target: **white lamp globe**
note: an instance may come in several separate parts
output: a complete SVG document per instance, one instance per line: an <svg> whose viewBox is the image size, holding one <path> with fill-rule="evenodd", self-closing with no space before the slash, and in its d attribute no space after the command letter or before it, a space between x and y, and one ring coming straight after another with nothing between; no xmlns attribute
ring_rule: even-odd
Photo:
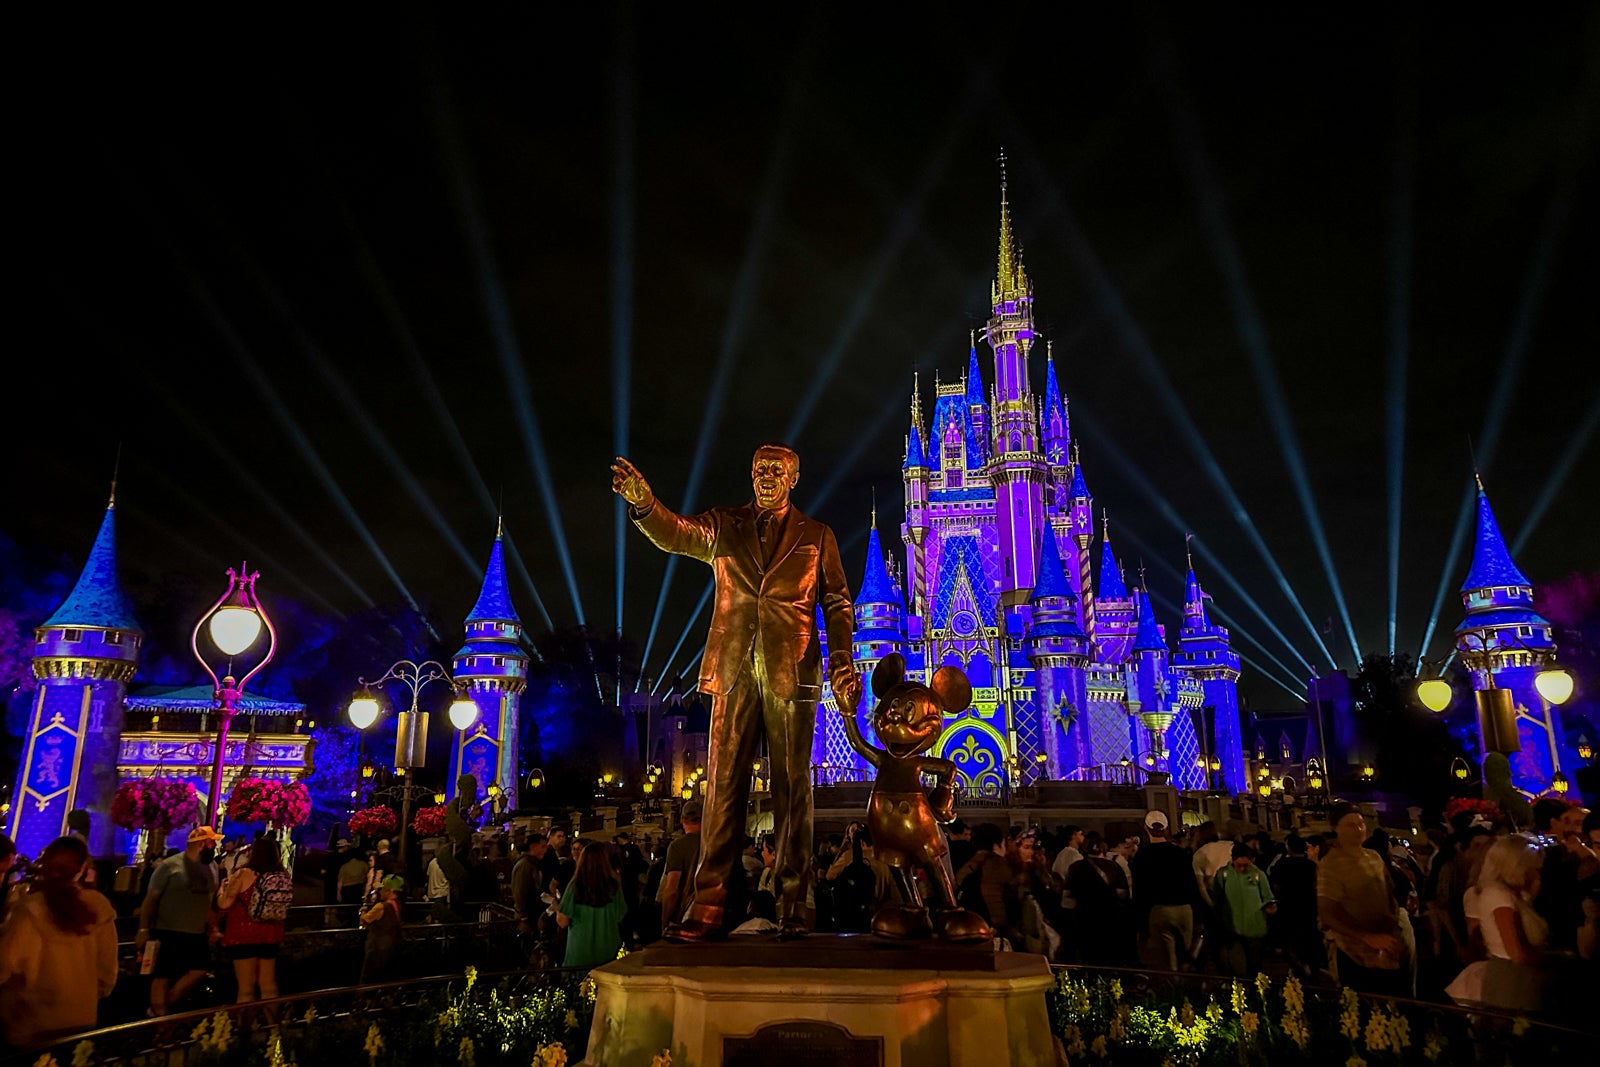
<svg viewBox="0 0 1600 1067"><path fill-rule="evenodd" d="M479 714L479 708L471 699L461 695L451 703L449 710L449 717L453 727L459 731L463 731L469 728L477 721Z"/></svg>
<svg viewBox="0 0 1600 1067"><path fill-rule="evenodd" d="M375 698L368 696L362 696L352 700L348 708L348 716L352 725L363 730L373 725L379 716L379 707L378 702Z"/></svg>
<svg viewBox="0 0 1600 1067"><path fill-rule="evenodd" d="M252 609L234 606L226 606L217 610L209 620L209 630L213 641L222 652L230 657L240 654L252 646L260 635L263 625L260 615Z"/></svg>
<svg viewBox="0 0 1600 1067"><path fill-rule="evenodd" d="M1542 697L1551 704L1558 705L1565 703L1571 696L1574 690L1574 678L1568 671L1556 668L1540 672L1535 679L1535 687Z"/></svg>
<svg viewBox="0 0 1600 1067"><path fill-rule="evenodd" d="M1444 711L1451 703L1453 692L1448 682L1441 678L1429 678L1417 684L1417 696L1421 703L1429 710L1436 713Z"/></svg>

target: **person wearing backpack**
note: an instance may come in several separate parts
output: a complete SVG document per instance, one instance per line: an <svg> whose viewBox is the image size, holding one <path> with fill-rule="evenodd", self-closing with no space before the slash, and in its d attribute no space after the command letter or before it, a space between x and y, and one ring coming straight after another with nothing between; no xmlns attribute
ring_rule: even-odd
<svg viewBox="0 0 1600 1067"><path fill-rule="evenodd" d="M255 840L251 848L248 861L233 872L218 892L217 907L224 915L222 945L224 956L232 962L238 987L237 1003L277 997L276 962L284 936L285 918L294 893L292 875L284 868L277 842L264 839Z"/></svg>

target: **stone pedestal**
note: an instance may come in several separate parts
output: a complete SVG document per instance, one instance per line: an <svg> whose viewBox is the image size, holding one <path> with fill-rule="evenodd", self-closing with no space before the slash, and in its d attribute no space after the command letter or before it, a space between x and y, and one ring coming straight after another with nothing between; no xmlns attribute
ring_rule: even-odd
<svg viewBox="0 0 1600 1067"><path fill-rule="evenodd" d="M768 1067L825 1063L833 1067L1000 1067L1053 1067L1058 1063L1044 997L1054 980L1044 957L958 946L885 944L864 935L819 935L789 944L763 934L717 944L655 947L594 970L597 1000L586 1063L599 1067L647 1067L653 1056L670 1049L673 1063L706 1067L750 1063Z"/></svg>

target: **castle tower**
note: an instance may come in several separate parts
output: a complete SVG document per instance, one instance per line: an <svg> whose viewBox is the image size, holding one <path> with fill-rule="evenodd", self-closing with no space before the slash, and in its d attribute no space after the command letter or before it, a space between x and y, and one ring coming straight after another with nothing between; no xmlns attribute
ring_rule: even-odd
<svg viewBox="0 0 1600 1067"><path fill-rule="evenodd" d="M1070 434L1065 406L1058 383L1053 358L1053 345L1047 341L1046 389L1043 413L1043 450L1052 468L1065 468L1068 464Z"/></svg>
<svg viewBox="0 0 1600 1067"><path fill-rule="evenodd" d="M1027 375L1028 353L1034 339L1032 288L1013 238L1002 158L1001 211L997 276L992 288L992 312L986 337L994 353L996 369L994 399L990 412L992 445L990 471L995 488L1000 554L1002 558L1001 589L1015 602L1018 591L1031 589L1035 581L1035 551L1045 519L1043 501L1049 466L1040 450L1038 413Z"/></svg>
<svg viewBox="0 0 1600 1067"><path fill-rule="evenodd" d="M66 815L77 807L93 814L90 847L94 856L110 856L116 831L108 815L116 788L126 687L136 671L143 635L118 578L115 526L115 486L109 504L78 581L60 607L35 630L32 670L39 682L23 745L23 754L8 831L20 853L36 859L45 846L66 832Z"/></svg>
<svg viewBox="0 0 1600 1067"><path fill-rule="evenodd" d="M481 790L493 783L499 786L510 808L516 808L519 782L518 760L520 695L526 684L528 657L522 646L524 630L511 601L504 560L503 529L497 529L480 595L465 621L465 643L453 658L456 682L479 707L480 717L471 729L459 733L452 751L448 791L453 798L457 776L466 773L474 775Z"/></svg>
<svg viewBox="0 0 1600 1067"><path fill-rule="evenodd" d="M1125 662L1130 653L1137 621L1135 606L1126 585L1110 541L1108 515L1103 512L1102 546L1099 582L1096 592L1096 663L1115 664Z"/></svg>
<svg viewBox="0 0 1600 1067"><path fill-rule="evenodd" d="M914 614L922 615L926 610L926 544L929 528L928 501L930 465L924 448L919 385L914 373L910 425L902 471L905 494L905 519L902 529L902 537L907 547L906 589L910 597L909 609Z"/></svg>
<svg viewBox="0 0 1600 1067"><path fill-rule="evenodd" d="M1029 598L1034 618L1027 637L1028 658L1034 669L1038 698L1036 704L1049 778L1059 779L1093 762L1085 673L1090 659L1088 641L1077 620L1076 599L1062 561L1052 526L1046 522L1042 537L1038 579Z"/></svg>
<svg viewBox="0 0 1600 1067"><path fill-rule="evenodd" d="M1168 750L1165 735L1178 710L1167 669L1170 652L1157 620L1147 591L1142 589L1135 593L1137 619L1136 632L1126 673L1129 714L1135 717L1135 747L1156 756L1154 764L1146 763L1153 769L1168 771L1172 768L1166 757ZM1137 727L1142 727L1146 736L1138 739Z"/></svg>
<svg viewBox="0 0 1600 1067"><path fill-rule="evenodd" d="M1179 639L1179 649L1172 654L1172 666L1177 673L1200 681L1204 694L1202 708L1210 729L1209 752L1221 761L1220 785L1234 795L1247 790L1236 685L1240 672L1240 656L1231 650L1228 629L1211 622L1205 604L1210 595L1203 591L1194 571L1191 557L1188 562L1183 623ZM1202 745L1202 755L1208 754L1206 745Z"/></svg>
<svg viewBox="0 0 1600 1067"><path fill-rule="evenodd" d="M1533 610L1533 585L1511 558L1480 477L1478 484L1475 542L1471 567L1460 589L1466 616L1455 631L1456 645L1465 662L1487 658L1487 668L1472 670L1473 688L1478 691L1480 744L1483 752L1500 751L1509 755L1515 787L1535 794L1547 791L1564 757L1570 760L1559 714L1543 700L1533 682L1539 671L1556 657L1551 623Z"/></svg>
<svg viewBox="0 0 1600 1067"><path fill-rule="evenodd" d="M1093 655L1095 632L1094 599L1090 563L1090 551L1092 544L1092 497L1086 485L1081 460L1074 449L1072 480L1066 494L1069 526L1077 564L1074 585L1079 595L1078 611L1080 624L1089 642L1090 654Z"/></svg>

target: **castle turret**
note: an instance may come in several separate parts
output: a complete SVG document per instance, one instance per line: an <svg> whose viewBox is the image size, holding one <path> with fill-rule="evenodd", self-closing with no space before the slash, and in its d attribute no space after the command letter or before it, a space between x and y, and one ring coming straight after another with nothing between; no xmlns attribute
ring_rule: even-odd
<svg viewBox="0 0 1600 1067"><path fill-rule="evenodd" d="M1179 646L1172 656L1173 669L1179 674L1200 681L1203 692L1201 710L1210 737L1201 739L1201 755L1209 760L1213 755L1220 763L1220 783L1208 768L1208 784L1219 784L1229 792L1237 794L1249 789L1244 765L1236 683L1240 674L1240 656L1231 650L1228 629L1211 622L1204 602L1209 599L1195 574L1191 557L1188 562L1184 608L1184 620L1179 639Z"/></svg>
<svg viewBox="0 0 1600 1067"><path fill-rule="evenodd" d="M1078 623L1075 596L1063 564L1052 524L1046 523L1042 536L1038 579L1031 593L1032 624L1028 631L1027 653L1034 670L1038 694L1037 711L1049 777L1058 779L1093 761L1085 673L1090 660L1088 640Z"/></svg>
<svg viewBox="0 0 1600 1067"><path fill-rule="evenodd" d="M1027 372L1028 353L1035 337L1032 314L1032 287L1014 243L1006 193L1006 180L1002 169L1000 234L996 279L992 288L993 306L987 332L987 340L994 352L996 369L994 401L989 412L992 442L990 475L995 487L1000 552L1002 559L1001 590L1012 603L1035 583L1035 550L1044 522L1044 487L1048 477L1048 464L1040 449L1038 415Z"/></svg>
<svg viewBox="0 0 1600 1067"><path fill-rule="evenodd" d="M1092 655L1095 636L1094 599L1090 562L1092 541L1092 497L1087 487L1081 460L1074 448L1072 480L1067 491L1067 516L1076 565L1075 572L1070 572L1075 590L1079 595L1079 611L1080 623L1089 641Z"/></svg>
<svg viewBox="0 0 1600 1067"><path fill-rule="evenodd" d="M1122 663L1131 651L1137 620L1135 606L1128 590L1110 540L1108 515L1103 512L1102 541L1099 582L1096 591L1095 650L1097 663Z"/></svg>
<svg viewBox="0 0 1600 1067"><path fill-rule="evenodd" d="M975 435L980 442L988 442L989 421L988 409L984 399L984 393L976 346L976 335L974 331L971 340L968 365L965 380L965 398Z"/></svg>
<svg viewBox="0 0 1600 1067"><path fill-rule="evenodd" d="M1168 671L1170 651L1154 612L1147 590L1139 589L1134 594L1137 622L1127 673L1128 710L1145 732L1143 748L1147 755L1145 764L1153 769L1171 772L1165 735L1179 708Z"/></svg>
<svg viewBox="0 0 1600 1067"><path fill-rule="evenodd" d="M66 833L66 814L78 807L92 813L89 847L95 856L110 856L116 831L108 815L116 789L126 689L136 670L143 634L119 579L116 549L115 488L79 578L63 604L35 630L32 669L38 684L23 745L22 760L8 830L19 852L36 859L46 844Z"/></svg>
<svg viewBox="0 0 1600 1067"><path fill-rule="evenodd" d="M1474 689L1478 691L1480 740L1484 751L1501 751L1509 756L1514 786L1535 795L1548 790L1563 758L1569 759L1560 715L1544 701L1533 682L1541 670L1555 659L1556 650L1551 623L1534 610L1534 586L1511 558L1480 477L1477 484L1477 516L1472 564L1460 590L1466 616L1455 631L1456 647L1472 671Z"/></svg>
<svg viewBox="0 0 1600 1067"><path fill-rule="evenodd" d="M452 751L449 791L453 797L457 776L472 773L480 789L497 783L508 804L515 809L518 785L519 702L526 683L528 657L522 646L525 631L511 601L504 560L503 529L497 529L479 597L465 620L465 642L454 658L455 681L479 707L479 718L472 727L459 733Z"/></svg>
<svg viewBox="0 0 1600 1067"><path fill-rule="evenodd" d="M853 645L853 659L868 675L881 659L893 652L905 653L904 605L902 592L889 575L876 524L876 514L874 508L866 553L866 561L862 582L854 601L856 626Z"/></svg>
<svg viewBox="0 0 1600 1067"><path fill-rule="evenodd" d="M1052 467L1065 467L1068 463L1070 436L1065 406L1058 383L1053 358L1053 344L1047 342L1047 357L1044 407L1042 412L1044 453Z"/></svg>

